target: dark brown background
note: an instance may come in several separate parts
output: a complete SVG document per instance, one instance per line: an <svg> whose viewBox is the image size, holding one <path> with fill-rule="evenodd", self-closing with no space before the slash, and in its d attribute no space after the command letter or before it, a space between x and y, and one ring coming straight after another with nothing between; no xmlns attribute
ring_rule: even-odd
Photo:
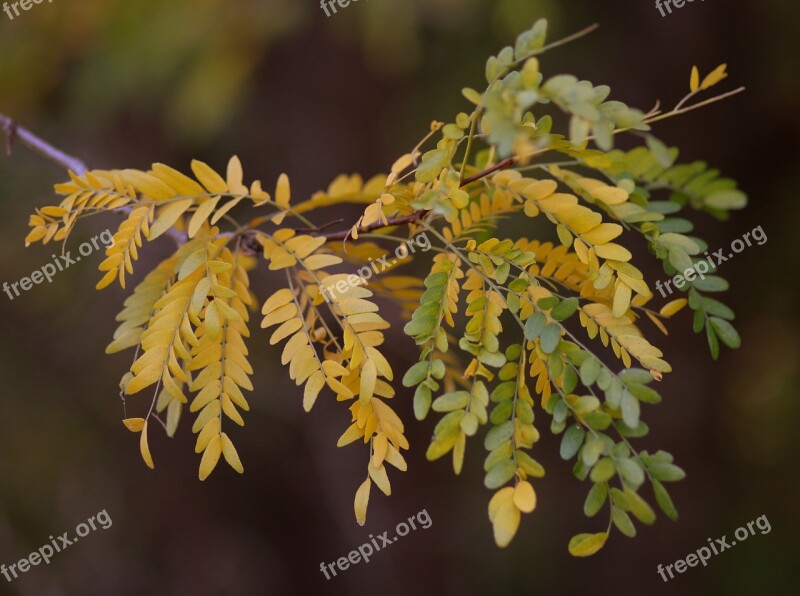
<svg viewBox="0 0 800 596"><path fill-rule="evenodd" d="M663 19L649 0L585 0L360 0L327 20L315 2L303 0L134 2L58 0L34 6L12 22L0 13L0 109L94 166L143 167L157 160L185 169L194 156L221 168L232 153L240 155L248 177L271 181L283 170L290 175L296 198L323 187L340 171L373 175L414 144L433 118L447 119L466 107L458 89L481 84L484 60L541 15L551 19L551 40L599 21L601 30L542 59L544 73L570 72L610 86L615 97L646 110L659 98L668 106L684 95L693 63L706 73L723 61L729 64L728 88L745 84L746 94L656 127L657 136L682 148L682 160L705 159L740 181L752 204L724 225L699 215L697 230L716 249L760 224L770 239L723 265L744 346L713 364L703 338L691 333L688 313L679 316L667 341L658 338L675 370L660 386L665 402L644 411L652 434L637 445L670 450L689 475L671 491L682 516L677 524L661 518L632 541L615 533L607 548L587 561L569 557L565 545L573 533L599 530L603 522L582 517L585 489L557 457L557 443L538 414L544 438L535 450L549 474L536 485L540 503L507 550L495 548L485 510L490 493L482 486L483 447L473 441L462 476L455 478L447 461L427 463L423 454L434 422L414 423L408 394L401 391L397 404L412 444L409 473L392 475L393 497L373 497L363 529L353 520L352 495L363 474L364 450L334 448L348 412L324 398L309 416L302 413L299 394L259 329L251 341L256 387L244 428L233 433L247 472L241 478L222 464L208 482L199 483L188 424L171 441L152 433L156 471L144 468L134 437L122 429L117 384L130 358L102 354L125 294L117 288L95 293L97 254L12 302L0 294L3 340L0 344L0 562L10 563L104 508L115 522L9 585L0 577L0 593L29 595L228 594L657 594L796 594L798 510L798 257L798 5L784 1L695 1ZM50 186L64 177L58 168L20 147L0 162L0 264L4 281L15 281L49 261L50 247L22 248L28 212L50 201ZM434 522L328 582L319 571L320 561L332 561L424 508ZM764 514L773 527L664 585L655 570ZM414 358L411 342L397 333L390 341L399 372ZM74 239L74 246L116 222L112 216L89 223ZM145 249L139 274L166 254L166 240ZM262 274L255 283L262 297L273 280ZM130 398L129 413L144 404ZM650 264L650 279L664 276Z"/></svg>

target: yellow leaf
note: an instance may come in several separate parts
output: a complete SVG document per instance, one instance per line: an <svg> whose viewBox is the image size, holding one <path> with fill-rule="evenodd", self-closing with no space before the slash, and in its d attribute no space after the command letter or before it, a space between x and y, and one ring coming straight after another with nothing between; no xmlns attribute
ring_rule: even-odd
<svg viewBox="0 0 800 596"><path fill-rule="evenodd" d="M668 335L668 330L660 320L650 312L644 312L655 326L656 325L659 329L664 335Z"/></svg>
<svg viewBox="0 0 800 596"><path fill-rule="evenodd" d="M311 410L321 390L325 385L325 374L321 371L317 371L310 376L306 383L304 390L303 407L306 412Z"/></svg>
<svg viewBox="0 0 800 596"><path fill-rule="evenodd" d="M280 325L270 338L270 345L274 345L300 329L302 326L302 319L298 317L289 320Z"/></svg>
<svg viewBox="0 0 800 596"><path fill-rule="evenodd" d="M209 339L216 341L220 334L221 329L219 313L217 311L217 302L219 301L214 300L206 308L204 321L206 330L208 334Z"/></svg>
<svg viewBox="0 0 800 596"><path fill-rule="evenodd" d="M524 188L523 193L527 198L537 201L547 198L555 192L558 187L556 182L549 179L545 179L534 182Z"/></svg>
<svg viewBox="0 0 800 596"><path fill-rule="evenodd" d="M68 213L68 210L62 207L56 206L46 206L40 209L41 213L53 217L60 217Z"/></svg>
<svg viewBox="0 0 800 596"><path fill-rule="evenodd" d="M294 299L291 291L285 287L276 292L266 300L262 308L262 314L266 315L279 308L287 304Z"/></svg>
<svg viewBox="0 0 800 596"><path fill-rule="evenodd" d="M398 158L392 166L390 173L386 180L386 187L392 186L397 179L400 173L414 163L414 156L411 154L405 154Z"/></svg>
<svg viewBox="0 0 800 596"><path fill-rule="evenodd" d="M181 196L196 196L205 194L205 190L195 181L178 171L170 167L160 163L153 163L151 172L177 191Z"/></svg>
<svg viewBox="0 0 800 596"><path fill-rule="evenodd" d="M212 194L219 194L226 193L228 189L224 179L209 166L203 162L194 159L191 164L192 171L203 186Z"/></svg>
<svg viewBox="0 0 800 596"><path fill-rule="evenodd" d="M623 189L617 187L607 186L604 186L591 190L591 195L596 199L608 205L617 205L623 203L628 200L629 193Z"/></svg>
<svg viewBox="0 0 800 596"><path fill-rule="evenodd" d="M226 433L221 433L221 448L225 459L230 466L240 474L244 473L244 469L239 457L237 451Z"/></svg>
<svg viewBox="0 0 800 596"><path fill-rule="evenodd" d="M220 197L212 197L198 206L190 221L188 229L188 234L189 238L193 238L213 211L220 199Z"/></svg>
<svg viewBox="0 0 800 596"><path fill-rule="evenodd" d="M692 67L690 82L690 89L692 93L696 92L699 88L699 71L696 65Z"/></svg>
<svg viewBox="0 0 800 596"><path fill-rule="evenodd" d="M364 435L363 430L358 427L357 423L353 423L342 435L337 442L337 447L342 447L347 445L363 437Z"/></svg>
<svg viewBox="0 0 800 596"><path fill-rule="evenodd" d="M630 307L631 295L631 288L624 283L620 282L617 287L614 294L612 313L614 317L622 317L627 312Z"/></svg>
<svg viewBox="0 0 800 596"><path fill-rule="evenodd" d="M570 554L576 557L585 557L593 555L603 547L608 537L609 536L604 532L594 534L584 533L576 535L570 540L568 548Z"/></svg>
<svg viewBox="0 0 800 596"><path fill-rule="evenodd" d="M594 251L597 256L598 257L609 260L623 261L624 262L628 261L632 258L632 254L627 249L620 245L613 243L608 243L606 244L594 246Z"/></svg>
<svg viewBox="0 0 800 596"><path fill-rule="evenodd" d="M193 203L193 199L181 199L173 202L161 208L159 214L150 228L149 240L153 240L167 231L177 220Z"/></svg>
<svg viewBox="0 0 800 596"><path fill-rule="evenodd" d="M463 431L459 431L453 446L453 467L455 475L459 475L462 469L466 444L466 435Z"/></svg>
<svg viewBox="0 0 800 596"><path fill-rule="evenodd" d="M121 421L126 427L129 431L134 432L141 432L144 427L145 421L143 418L128 418Z"/></svg>
<svg viewBox="0 0 800 596"><path fill-rule="evenodd" d="M371 460L368 466L368 472L370 477L385 495L390 496L391 494L391 488L384 464L378 467L373 466Z"/></svg>
<svg viewBox="0 0 800 596"><path fill-rule="evenodd" d="M362 404L367 404L374 394L377 376L377 368L375 362L370 359L365 362L361 372L360 387L359 399Z"/></svg>
<svg viewBox="0 0 800 596"><path fill-rule="evenodd" d="M146 367L133 378L128 384L126 388L126 393L129 395L133 394L157 382L161 377L163 369L162 363L155 362Z"/></svg>
<svg viewBox="0 0 800 596"><path fill-rule="evenodd" d="M664 317L670 317L674 315L678 312L688 304L688 300L684 298L680 298L670 302L665 305L660 309L659 314Z"/></svg>
<svg viewBox="0 0 800 596"><path fill-rule="evenodd" d="M147 422L144 422L142 428L140 436L140 451L143 459L146 464L150 469L154 469L154 465L152 457L149 449L147 435Z"/></svg>
<svg viewBox="0 0 800 596"><path fill-rule="evenodd" d="M378 467L382 466L388 452L389 445L387 435L380 431L374 438L372 447L373 449L373 454L371 462L374 467Z"/></svg>
<svg viewBox="0 0 800 596"><path fill-rule="evenodd" d="M222 444L220 435L212 437L202 456L199 471L199 478L202 482L212 473L218 462L222 451Z"/></svg>
<svg viewBox="0 0 800 596"><path fill-rule="evenodd" d="M619 224L609 223L601 223L601 224L580 235L587 242L594 245L603 244L610 242L622 234L623 230ZM582 257L582 262L586 262Z"/></svg>
<svg viewBox="0 0 800 596"><path fill-rule="evenodd" d="M313 271L342 263L342 259L338 256L326 254L316 254L308 257L304 262L307 269Z"/></svg>
<svg viewBox="0 0 800 596"><path fill-rule="evenodd" d="M727 65L725 64L721 64L704 78L700 86L700 90L705 90L718 83L726 77L727 77L727 73L725 72Z"/></svg>
<svg viewBox="0 0 800 596"><path fill-rule="evenodd" d="M275 195L275 202L282 207L288 207L289 205L291 193L290 186L290 182L288 177L285 173L281 173L277 181Z"/></svg>
<svg viewBox="0 0 800 596"><path fill-rule="evenodd" d="M243 172L241 163L238 156L234 155L229 160L227 168L227 185L231 192L239 194L247 194L248 190L243 184Z"/></svg>
<svg viewBox="0 0 800 596"><path fill-rule="evenodd" d="M502 548L507 546L511 541L516 533L520 523L521 517L520 511L513 502L504 502L496 512L493 520L493 528L495 541L498 547Z"/></svg>
<svg viewBox="0 0 800 596"><path fill-rule="evenodd" d="M128 169L122 171L122 175L125 177L126 181L133 185L136 190L144 194L157 201L168 199L175 196L175 191L161 179L157 177L138 170Z"/></svg>
<svg viewBox="0 0 800 596"><path fill-rule="evenodd" d="M359 525L363 526L366 520L366 516L369 498L371 483L371 481L368 477L361 485L356 492L354 502L354 508L356 519Z"/></svg>
<svg viewBox="0 0 800 596"><path fill-rule="evenodd" d="M526 481L521 481L516 486L514 490L513 502L522 512L529 513L533 511L536 505L536 494L531 484Z"/></svg>
<svg viewBox="0 0 800 596"><path fill-rule="evenodd" d="M514 487L506 486L497 491L493 496L489 503L488 508L489 519L493 521L500 507L504 506L512 502L514 495Z"/></svg>

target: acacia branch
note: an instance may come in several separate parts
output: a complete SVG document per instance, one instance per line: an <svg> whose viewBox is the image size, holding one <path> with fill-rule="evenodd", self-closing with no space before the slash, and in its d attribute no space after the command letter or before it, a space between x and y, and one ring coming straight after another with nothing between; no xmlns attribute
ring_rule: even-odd
<svg viewBox="0 0 800 596"><path fill-rule="evenodd" d="M0 128L6 136L5 150L7 155L11 154L14 142L18 140L23 144L53 162L79 176L85 174L88 169L87 165L80 159L67 154L39 137L27 129L21 126L10 117L0 113ZM170 228L166 233L175 240L179 246L186 242L186 235L175 228ZM114 210L118 212L126 214L132 212L132 207L124 206Z"/></svg>
<svg viewBox="0 0 800 596"><path fill-rule="evenodd" d="M419 220L429 212L428 210L419 210L409 215L400 217L388 218L386 223L380 222L376 222L359 230L359 233L365 233L380 229L406 224L413 223ZM466 178L461 182L460 187L464 187L489 175L499 170L514 164L516 159L513 157L509 157L502 160L496 164L471 176ZM345 240L349 239L352 229L329 233L320 233L316 236L325 237L328 241L339 240Z"/></svg>

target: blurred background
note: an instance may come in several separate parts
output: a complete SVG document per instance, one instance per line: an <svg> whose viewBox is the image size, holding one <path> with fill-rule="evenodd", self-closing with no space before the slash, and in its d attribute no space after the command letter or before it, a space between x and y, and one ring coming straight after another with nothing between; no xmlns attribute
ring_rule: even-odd
<svg viewBox="0 0 800 596"><path fill-rule="evenodd" d="M599 21L600 30L541 59L545 74L569 73L611 86L613 97L647 110L659 99L669 107L686 93L692 64L705 73L725 61L731 74L720 89L746 85L747 93L657 126L656 135L681 149L681 161L704 159L738 181L752 202L725 224L697 214L697 233L717 249L761 224L769 242L745 251L720 269L733 288L722 299L734 307L744 345L712 363L704 337L693 335L688 311L676 317L669 339L650 334L676 370L659 385L665 402L643 412L652 434L636 443L642 449L666 448L689 475L670 490L681 515L677 524L663 518L630 541L615 531L605 549L591 559L572 559L565 548L573 533L602 530L604 520L583 518L582 505L589 485L578 482L557 455L559 438L550 435L542 412L536 415L544 439L534 449L548 476L535 484L540 502L506 550L495 548L487 515L480 439L468 445L464 472L455 478L448 458L429 464L423 456L435 421L413 422L410 394L401 390L394 405L407 424L409 472L392 474L393 497L372 496L366 527L355 524L352 493L363 479L364 449L334 447L350 417L343 405L321 397L311 414L302 413L300 394L259 328L249 343L256 375L246 427L231 432L247 471L240 477L223 464L201 484L187 418L172 441L153 431L150 442L157 468L150 472L140 459L136 437L124 430L118 384L131 355L104 356L125 293L117 287L96 293L96 254L12 301L1 294L2 338L0 345L0 561L8 565L105 508L114 526L97 532L11 583L0 577L0 593L29 595L470 594L796 594L800 440L798 280L796 173L799 166L798 5L781 0L712 0L687 4L666 17L645 0L360 0L327 18L315 0L57 1L35 5L12 21L0 13L0 111L93 166L146 168L155 160L186 170L192 157L222 168L232 153L240 155L247 179L260 178L270 188L280 171L289 173L297 199L323 187L340 172L380 173L420 138L433 118L446 120L467 107L458 90L483 84L484 60L540 17L549 18L551 41ZM3 281L14 282L50 260L54 246L23 248L29 212L52 201L52 184L65 178L59 168L19 145L0 159L0 265ZM765 514L773 527L665 584L655 570L658 563L667 564ZM333 561L424 508L434 522L327 582L319 563ZM397 325L388 342L399 372L412 362L416 350ZM90 219L71 239L72 247L118 222L112 216ZM168 239L144 249L137 277L168 254ZM634 259L652 278L663 277L642 246ZM275 278L253 274L261 298ZM138 397L128 399L128 416L144 409Z"/></svg>

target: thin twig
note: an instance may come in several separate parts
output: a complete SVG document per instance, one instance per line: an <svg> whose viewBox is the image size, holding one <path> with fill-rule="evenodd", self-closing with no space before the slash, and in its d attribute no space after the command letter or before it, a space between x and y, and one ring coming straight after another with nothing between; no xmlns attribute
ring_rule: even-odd
<svg viewBox="0 0 800 596"><path fill-rule="evenodd" d="M71 170L78 175L83 175L88 169L83 161L67 154L48 143L17 123L12 118L0 113L0 126L7 137L6 144L6 154L10 155L13 143L17 140L62 167Z"/></svg>
<svg viewBox="0 0 800 596"><path fill-rule="evenodd" d="M363 228L359 233L365 233L379 229L416 222L426 215L430 211L426 210L419 210L409 215L395 218L388 218L385 224L379 221ZM462 187L481 179L499 170L512 165L515 161L515 157L509 157L496 164L463 180L460 185ZM349 229L331 233L319 234L316 235L324 237L330 241L337 240L341 240L345 241L350 238L352 229Z"/></svg>
<svg viewBox="0 0 800 596"><path fill-rule="evenodd" d="M6 135L6 153L10 154L14 141L18 140L29 148L64 168L79 176L85 174L88 169L87 165L81 160L58 149L42 139L27 129L21 126L8 116L0 113L0 127ZM170 228L166 233L173 238L179 246L186 242L187 235L174 228ZM132 207L124 206L114 210L117 212L127 214L132 211Z"/></svg>
<svg viewBox="0 0 800 596"><path fill-rule="evenodd" d="M745 86L741 86L735 89L689 106L678 109L676 108L669 112L644 121L648 124L655 122L677 115L683 114L688 112L740 93L746 90Z"/></svg>
<svg viewBox="0 0 800 596"><path fill-rule="evenodd" d="M509 157L502 160L496 164L474 175L464 179L461 184L462 187L481 179L499 170L514 164L516 159L513 157Z"/></svg>

